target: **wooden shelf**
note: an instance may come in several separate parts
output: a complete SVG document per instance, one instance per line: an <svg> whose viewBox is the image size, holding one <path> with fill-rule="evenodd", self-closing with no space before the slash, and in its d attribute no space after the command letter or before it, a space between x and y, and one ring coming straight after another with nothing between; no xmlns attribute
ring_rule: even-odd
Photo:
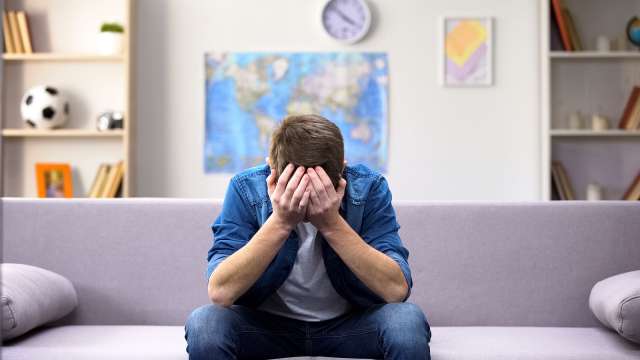
<svg viewBox="0 0 640 360"><path fill-rule="evenodd" d="M584 59L640 59L640 51L613 51L609 52L587 51L576 51L572 52L562 51L551 51L549 55L551 59L558 59L562 60L577 59L577 60Z"/></svg>
<svg viewBox="0 0 640 360"><path fill-rule="evenodd" d="M48 61L91 62L119 62L125 59L124 55L112 55L69 53L43 53L21 54L8 54L6 53L2 55L3 60L8 61Z"/></svg>
<svg viewBox="0 0 640 360"><path fill-rule="evenodd" d="M601 131L585 130L559 129L552 129L551 132L551 136L556 137L638 137L640 140L640 130L626 130L614 129Z"/></svg>
<svg viewBox="0 0 640 360"><path fill-rule="evenodd" d="M107 137L111 138L116 137L121 137L124 135L124 131L119 129L106 131L101 131L90 129L62 129L46 130L24 129L2 129L2 136L6 138L9 137L13 138L30 137L69 137L80 138Z"/></svg>

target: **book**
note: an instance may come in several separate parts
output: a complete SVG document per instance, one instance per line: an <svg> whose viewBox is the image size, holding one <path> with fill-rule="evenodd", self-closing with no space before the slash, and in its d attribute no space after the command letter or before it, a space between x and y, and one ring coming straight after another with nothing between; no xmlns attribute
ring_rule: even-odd
<svg viewBox="0 0 640 360"><path fill-rule="evenodd" d="M87 195L89 197L95 198L104 184L105 175L106 175L109 169L109 165L104 163L99 166L90 189Z"/></svg>
<svg viewBox="0 0 640 360"><path fill-rule="evenodd" d="M567 200L576 200L575 195L568 173L564 167L561 163L558 163L558 168L560 172L561 177L567 198Z"/></svg>
<svg viewBox="0 0 640 360"><path fill-rule="evenodd" d="M627 129L631 119L632 114L634 113L635 109L638 104L640 96L640 87L635 86L632 90L622 115L621 119L619 123L619 129Z"/></svg>
<svg viewBox="0 0 640 360"><path fill-rule="evenodd" d="M555 15L553 9L549 12L550 36L550 50L555 51L560 51L564 50L561 37L559 28L557 23L555 19Z"/></svg>
<svg viewBox="0 0 640 360"><path fill-rule="evenodd" d="M112 167L111 165L107 164L106 163L103 171L99 179L94 193L92 197L98 198L102 196L101 195L104 189L107 182L108 175Z"/></svg>
<svg viewBox="0 0 640 360"><path fill-rule="evenodd" d="M15 49L13 44L13 40L10 29L7 11L3 11L3 35L5 51L7 53L15 53Z"/></svg>
<svg viewBox="0 0 640 360"><path fill-rule="evenodd" d="M565 17L573 50L578 51L582 51L583 49L581 40L577 31L573 17L568 9L564 7L563 11L564 17Z"/></svg>
<svg viewBox="0 0 640 360"><path fill-rule="evenodd" d="M108 178L102 193L100 197L106 198L110 198L115 197L116 194L123 177L124 169L123 162L121 161L116 164L112 166L109 172Z"/></svg>
<svg viewBox="0 0 640 360"><path fill-rule="evenodd" d="M98 196L99 197L101 198L106 197L112 182L115 180L115 176L117 171L117 164L115 165L111 165L108 172L107 173L101 190Z"/></svg>
<svg viewBox="0 0 640 360"><path fill-rule="evenodd" d="M640 172L639 172L625 193L622 198L624 200L628 200L635 201L640 200Z"/></svg>
<svg viewBox="0 0 640 360"><path fill-rule="evenodd" d="M21 38L23 47L25 53L29 54L33 53L31 41L30 33L28 25L27 17L24 11L18 11L16 14Z"/></svg>
<svg viewBox="0 0 640 360"><path fill-rule="evenodd" d="M107 194L108 197L116 197L116 195L121 185L123 179L124 171L124 165L123 161L120 161L117 165L117 170L114 181L111 185Z"/></svg>
<svg viewBox="0 0 640 360"><path fill-rule="evenodd" d="M9 22L10 32L12 36L14 48L16 53L25 53L23 48L21 39L19 29L16 13L15 11L8 11L8 18Z"/></svg>
<svg viewBox="0 0 640 360"><path fill-rule="evenodd" d="M562 200L560 193L559 187L555 177L553 173L554 170L552 168L551 185L551 200Z"/></svg>
<svg viewBox="0 0 640 360"><path fill-rule="evenodd" d="M562 43L565 51L572 51L571 41L570 38L565 18L564 17L563 9L564 7L561 0L551 0L552 10L554 12L557 25L560 32Z"/></svg>
<svg viewBox="0 0 640 360"><path fill-rule="evenodd" d="M640 98L639 98L635 105L634 109L630 117L630 120L626 128L628 130L636 130L640 129Z"/></svg>
<svg viewBox="0 0 640 360"><path fill-rule="evenodd" d="M571 182L567 172L561 162L557 161L553 161L552 165L552 169L556 168L555 169L556 175L557 176L561 194L563 194L564 200L575 200L575 196Z"/></svg>
<svg viewBox="0 0 640 360"><path fill-rule="evenodd" d="M568 200L565 191L560 174L558 170L557 164L554 162L551 169L552 173L552 185L555 185L559 201L560 200Z"/></svg>

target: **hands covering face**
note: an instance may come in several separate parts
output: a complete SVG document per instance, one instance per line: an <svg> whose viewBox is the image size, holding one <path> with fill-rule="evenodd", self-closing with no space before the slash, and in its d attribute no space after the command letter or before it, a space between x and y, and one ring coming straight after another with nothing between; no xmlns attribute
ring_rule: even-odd
<svg viewBox="0 0 640 360"><path fill-rule="evenodd" d="M271 173L267 179L267 186L273 209L273 215L291 229L303 220L311 222L321 233L333 227L339 219L338 210L346 189L346 180L340 178L338 189L334 188L331 180L322 167L318 166L314 168L295 167L289 163L276 182L274 169L271 169Z"/></svg>

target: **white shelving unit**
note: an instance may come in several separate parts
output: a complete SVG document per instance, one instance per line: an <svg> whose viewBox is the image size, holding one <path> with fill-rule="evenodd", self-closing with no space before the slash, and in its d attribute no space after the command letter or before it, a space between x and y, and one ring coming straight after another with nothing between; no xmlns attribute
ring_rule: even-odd
<svg viewBox="0 0 640 360"><path fill-rule="evenodd" d="M552 59L564 59L568 60L575 59L575 60L582 59L588 60L599 59L640 59L640 51L611 51L607 52L587 51L572 52L558 51L550 51L548 56Z"/></svg>
<svg viewBox="0 0 640 360"><path fill-rule="evenodd" d="M101 131L86 129L57 129L49 130L27 129L2 129L2 136L7 138L34 137L71 137L82 138L105 137L123 137L125 132L122 130L118 129L107 131Z"/></svg>
<svg viewBox="0 0 640 360"><path fill-rule="evenodd" d="M103 1L99 0L4 0L6 10L25 10L29 19L34 54L2 54L0 68L2 72L1 131L0 151L3 177L0 181L3 196L36 197L35 162L58 162L69 163L72 167L74 197L85 196L101 163L115 163L120 160L124 160L123 197L133 196L134 180L131 176L134 162L132 151L133 131L135 122L133 109L132 58L134 23L134 0ZM51 130L40 130L27 128L20 119L20 100L27 89L42 83L56 87L66 94L70 105L70 121L63 128ZM101 22L114 20L121 22L125 28L123 53L116 55L102 55L96 52L96 38ZM98 114L107 110L124 111L124 129L101 132L96 129L96 119Z"/></svg>
<svg viewBox="0 0 640 360"><path fill-rule="evenodd" d="M551 137L590 137L594 138L603 137L640 137L640 131L635 131L615 129L601 131L585 130L558 129L554 129L550 131Z"/></svg>
<svg viewBox="0 0 640 360"><path fill-rule="evenodd" d="M592 181L605 187L605 200L618 200L640 170L640 131L619 130L618 125L624 108L634 85L640 85L640 51L630 46L628 50L601 52L594 50L597 36L604 35L612 39L624 33L627 22L633 14L640 14L640 0L562 0L571 12L586 51L569 52L552 49L550 40L551 12L550 0L540 0L541 38L541 137L541 193L544 200L551 200L551 161L560 160L567 170L578 199L585 199L586 185ZM568 129L568 115L579 111L588 121L594 113L609 118L610 129L602 131Z"/></svg>
<svg viewBox="0 0 640 360"><path fill-rule="evenodd" d="M121 62L125 60L125 55L110 55L71 53L43 53L21 54L6 54L6 53L1 56L4 61L63 61L86 62Z"/></svg>

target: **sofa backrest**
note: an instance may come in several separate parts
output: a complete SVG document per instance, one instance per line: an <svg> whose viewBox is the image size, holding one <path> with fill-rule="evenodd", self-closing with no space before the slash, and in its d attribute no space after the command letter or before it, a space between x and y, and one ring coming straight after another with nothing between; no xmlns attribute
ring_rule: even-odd
<svg viewBox="0 0 640 360"><path fill-rule="evenodd" d="M410 301L420 305L433 326L469 325L588 326L596 324L587 306L589 291L596 281L621 272L640 269L640 203L623 202L459 203L395 203L403 241L410 252L414 283ZM78 293L80 306L62 323L87 324L139 324L182 325L192 309L207 302L205 272L207 251L213 241L210 227L220 208L220 202L215 200L142 198L105 200L89 199L10 199L3 199L3 261L29 264L46 268L72 279Z"/></svg>

